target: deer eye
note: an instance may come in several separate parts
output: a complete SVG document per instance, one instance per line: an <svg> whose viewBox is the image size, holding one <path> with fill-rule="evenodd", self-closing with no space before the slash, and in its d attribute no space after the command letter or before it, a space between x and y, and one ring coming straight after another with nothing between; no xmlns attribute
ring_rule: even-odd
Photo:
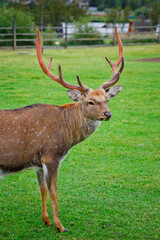
<svg viewBox="0 0 160 240"><path fill-rule="evenodd" d="M88 104L91 105L95 105L94 102L90 101L88 101Z"/></svg>

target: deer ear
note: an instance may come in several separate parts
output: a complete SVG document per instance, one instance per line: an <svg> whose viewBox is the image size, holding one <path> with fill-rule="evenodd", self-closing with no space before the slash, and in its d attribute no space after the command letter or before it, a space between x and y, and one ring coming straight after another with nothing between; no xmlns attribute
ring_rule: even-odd
<svg viewBox="0 0 160 240"><path fill-rule="evenodd" d="M68 94L72 101L78 102L82 101L81 100L82 93L80 91L76 90L67 90L67 94Z"/></svg>
<svg viewBox="0 0 160 240"><path fill-rule="evenodd" d="M106 94L108 99L113 98L115 96L122 90L123 86L124 85L118 85L114 86L106 90Z"/></svg>

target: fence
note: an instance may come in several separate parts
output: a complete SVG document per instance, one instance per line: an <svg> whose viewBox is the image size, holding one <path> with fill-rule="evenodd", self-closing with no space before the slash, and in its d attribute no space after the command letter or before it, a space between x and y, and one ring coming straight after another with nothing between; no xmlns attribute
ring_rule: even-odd
<svg viewBox="0 0 160 240"><path fill-rule="evenodd" d="M42 29L40 28L42 36L42 47L64 47L66 48L70 46L95 45L105 46L110 45L115 45L114 24L109 24L101 23L101 26L89 26L85 33L85 28L78 31L76 27L70 24L64 24L60 27L47 27ZM32 28L16 27L16 22L13 27L0 28L0 48L16 49L25 48L34 48L34 41L36 38L36 28ZM133 32L128 32L128 28L129 24L118 24L118 31L124 45L127 44L137 44L156 43L160 43L160 25L154 26L141 26L135 27Z"/></svg>

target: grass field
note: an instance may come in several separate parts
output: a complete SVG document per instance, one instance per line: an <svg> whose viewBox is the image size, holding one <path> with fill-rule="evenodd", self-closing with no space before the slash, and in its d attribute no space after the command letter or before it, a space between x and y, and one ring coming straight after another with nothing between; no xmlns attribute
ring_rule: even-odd
<svg viewBox="0 0 160 240"><path fill-rule="evenodd" d="M160 45L124 47L125 68L120 80L120 84L124 84L124 90L108 103L113 116L110 121L102 123L96 132L88 139L71 150L60 167L58 179L58 200L61 219L64 226L69 229L69 233L57 233L54 227L45 227L41 221L41 200L36 177L35 170L26 171L0 179L0 239L19 240L35 239L39 240L68 239L87 239L91 240L112 239L160 239L159 230L159 219L160 215L159 210L160 199L159 190L159 169L160 157L159 132L160 116L159 112L160 102L160 63L132 61L137 59L159 57L160 51ZM11 51L0 51L0 109L9 109L16 108L36 103L62 104L70 102L65 89L48 78L41 71L36 58L35 51L29 51L29 55L24 55ZM64 77L69 83L76 83L76 75L79 75L84 84L92 88L96 88L110 77L112 73L104 58L105 56L114 61L118 54L118 47L105 48L56 50L45 50L44 58L47 65L51 54L54 60L53 70L57 75L57 65L61 64ZM48 197L49 214L52 220L52 211L50 202Z"/></svg>

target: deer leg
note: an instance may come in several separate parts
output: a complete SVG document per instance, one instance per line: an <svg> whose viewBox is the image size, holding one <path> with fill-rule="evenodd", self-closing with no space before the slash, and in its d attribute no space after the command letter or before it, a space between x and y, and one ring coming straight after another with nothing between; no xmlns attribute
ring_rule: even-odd
<svg viewBox="0 0 160 240"><path fill-rule="evenodd" d="M39 169L41 170L37 170L37 177L39 185L40 193L41 193L42 203L42 221L43 221L45 225L50 226L52 225L50 221L47 209L47 193L48 191L44 175L43 169Z"/></svg>
<svg viewBox="0 0 160 240"><path fill-rule="evenodd" d="M50 163L48 163L49 162L47 158L47 163L44 163L43 162L43 167L45 175L47 185L49 194L51 200L53 215L53 220L55 228L60 232L67 232L68 230L64 228L62 224L61 223L58 210L57 197L57 178L59 163L59 161Z"/></svg>

